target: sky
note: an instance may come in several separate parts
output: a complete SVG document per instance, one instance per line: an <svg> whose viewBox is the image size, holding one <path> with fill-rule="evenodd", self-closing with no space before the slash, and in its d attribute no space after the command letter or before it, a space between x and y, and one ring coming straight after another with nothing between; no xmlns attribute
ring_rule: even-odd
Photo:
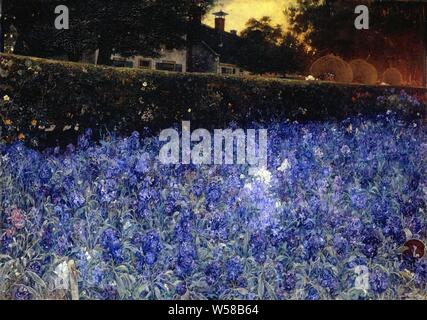
<svg viewBox="0 0 427 320"><path fill-rule="evenodd" d="M218 3L212 11L212 12L216 12L221 9L229 14L226 18L226 31L235 30L240 31L244 29L247 21L251 18L256 18L258 19L264 16L270 16L272 19L274 24L280 24L286 27L286 18L283 12L288 5L296 1L297 0L218 0ZM208 14L205 18L204 23L214 27L214 17L212 14Z"/></svg>

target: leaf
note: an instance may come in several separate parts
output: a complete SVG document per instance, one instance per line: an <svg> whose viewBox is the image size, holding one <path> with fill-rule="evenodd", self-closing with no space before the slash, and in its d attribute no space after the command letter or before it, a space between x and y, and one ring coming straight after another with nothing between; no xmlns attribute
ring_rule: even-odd
<svg viewBox="0 0 427 320"><path fill-rule="evenodd" d="M26 274L39 286L43 288L46 288L46 284L43 279L42 279L35 273L31 271L26 271Z"/></svg>
<svg viewBox="0 0 427 320"><path fill-rule="evenodd" d="M275 293L274 288L270 283L266 282L265 281L265 285L267 289L267 291L269 295L272 300L276 300L277 298L277 297Z"/></svg>
<svg viewBox="0 0 427 320"><path fill-rule="evenodd" d="M236 291L240 293L239 294L243 295L244 296L248 295L249 291L245 288L237 288Z"/></svg>
<svg viewBox="0 0 427 320"><path fill-rule="evenodd" d="M160 290L157 286L154 288L155 296L158 300L162 300L163 298Z"/></svg>
<svg viewBox="0 0 427 320"><path fill-rule="evenodd" d="M258 295L260 299L263 299L265 291L265 287L262 273L260 273L260 275L258 277Z"/></svg>

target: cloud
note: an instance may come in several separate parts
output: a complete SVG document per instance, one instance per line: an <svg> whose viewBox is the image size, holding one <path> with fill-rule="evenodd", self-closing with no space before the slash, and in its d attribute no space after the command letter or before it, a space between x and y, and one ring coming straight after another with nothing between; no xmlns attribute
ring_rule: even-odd
<svg viewBox="0 0 427 320"><path fill-rule="evenodd" d="M244 29L247 21L251 18L256 18L258 19L264 16L270 16L275 24L280 24L286 27L286 18L283 12L289 5L291 3L295 2L295 0L227 0L225 1L219 1L219 4L214 8L212 12L218 11L221 8L229 14L226 21L226 30L232 30L234 29L240 31ZM205 23L212 26L214 25L214 17L210 14L208 14L205 19Z"/></svg>

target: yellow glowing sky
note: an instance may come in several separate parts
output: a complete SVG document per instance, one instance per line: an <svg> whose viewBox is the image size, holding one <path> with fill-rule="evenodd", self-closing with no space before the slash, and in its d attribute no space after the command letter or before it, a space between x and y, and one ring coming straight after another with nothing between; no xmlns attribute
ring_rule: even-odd
<svg viewBox="0 0 427 320"><path fill-rule="evenodd" d="M274 24L280 24L286 27L286 18L282 11L291 3L295 2L297 0L223 0L219 0L217 4L212 12L220 11L218 10L222 9L230 15L226 17L226 30L236 30L240 31L244 29L247 21L251 18L256 18L258 19L264 16L270 16L272 19ZM214 27L214 17L209 13L205 18L204 23Z"/></svg>

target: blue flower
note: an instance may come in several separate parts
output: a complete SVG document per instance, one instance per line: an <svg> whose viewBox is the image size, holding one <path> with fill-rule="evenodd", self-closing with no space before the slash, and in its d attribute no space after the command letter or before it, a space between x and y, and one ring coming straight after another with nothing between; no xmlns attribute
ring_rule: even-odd
<svg viewBox="0 0 427 320"><path fill-rule="evenodd" d="M304 257L308 260L312 260L317 258L319 254L319 251L323 248L325 244L325 240L320 236L316 235L311 235L308 239L304 241Z"/></svg>
<svg viewBox="0 0 427 320"><path fill-rule="evenodd" d="M150 157L150 155L146 153L145 153L138 158L134 171L140 174L144 174L148 172L150 167L149 161Z"/></svg>
<svg viewBox="0 0 427 320"><path fill-rule="evenodd" d="M198 197L199 197L203 194L204 188L204 184L205 186L203 179L199 179L193 183L192 192Z"/></svg>
<svg viewBox="0 0 427 320"><path fill-rule="evenodd" d="M309 288L306 288L306 292L307 292L305 299L308 300L320 300L320 297L318 292L314 287L310 286Z"/></svg>
<svg viewBox="0 0 427 320"><path fill-rule="evenodd" d="M262 264L266 261L267 257L267 246L268 242L267 239L263 233L259 232L259 233L254 234L251 236L250 243L250 249L252 254L254 258L257 263Z"/></svg>
<svg viewBox="0 0 427 320"><path fill-rule="evenodd" d="M235 283L239 280L243 273L243 267L239 259L240 258L235 257L226 262L226 276L227 282L231 283Z"/></svg>
<svg viewBox="0 0 427 320"><path fill-rule="evenodd" d="M332 270L328 269L324 269L317 272L318 276L318 280L321 287L327 289L329 293L333 296L336 294L339 288L339 283L338 279L334 274Z"/></svg>
<svg viewBox="0 0 427 320"><path fill-rule="evenodd" d="M102 291L102 296L103 300L110 301L119 299L119 296L117 288L115 286L108 284L110 285L106 285Z"/></svg>
<svg viewBox="0 0 427 320"><path fill-rule="evenodd" d="M371 228L367 228L364 232L364 234L362 240L362 253L366 255L369 258L373 258L377 256L378 250L380 246L382 243L379 233L375 230Z"/></svg>
<svg viewBox="0 0 427 320"><path fill-rule="evenodd" d="M145 263L150 266L154 265L157 261L162 248L161 244L161 240L159 236L155 231L150 231L152 232L149 232L143 237L141 247L145 257Z"/></svg>
<svg viewBox="0 0 427 320"><path fill-rule="evenodd" d="M191 275L195 266L196 255L196 251L193 244L189 242L184 242L179 245L179 248L177 260L177 266L176 270L179 277L184 278L185 278Z"/></svg>
<svg viewBox="0 0 427 320"><path fill-rule="evenodd" d="M367 299L408 297L408 293L417 294L426 288L427 266L425 260L398 254L397 248L404 244L409 228L413 237L423 241L427 226L424 217L427 199L424 192L426 172L427 133L421 120L406 120L395 113L334 121L294 123L289 121L253 124L254 128L265 128L269 130L268 170L271 175L270 183L251 177L248 166L226 166L164 165L157 162L160 146L158 139L135 133L128 137L108 136L99 143L91 142L90 131L80 138L78 148L71 147L62 152L56 148L40 152L21 144L0 144L0 251L6 264L12 262L20 269L33 272L44 279L46 270L54 270L60 261L73 259L76 263L82 296L89 299L130 299L130 293L142 291L139 297L156 296L151 290L154 286L176 290L176 296L185 295L190 290L198 297L209 299L259 299L259 273L269 285L264 297L273 292L280 298L331 299L346 295L355 284L357 266L373 267ZM43 298L49 293L35 286L34 278L0 278L9 290L2 294L8 299L32 299L32 288ZM393 99L404 106L417 101L396 91ZM393 276L406 269L413 275L412 281Z"/></svg>
<svg viewBox="0 0 427 320"><path fill-rule="evenodd" d="M380 294L387 290L389 283L388 279L388 275L384 272L379 270L374 270L374 271L370 273L369 278L370 288L376 293Z"/></svg>
<svg viewBox="0 0 427 320"><path fill-rule="evenodd" d="M346 256L348 253L350 249L350 245L347 239L346 239L340 235L335 235L333 245L337 255L342 256Z"/></svg>
<svg viewBox="0 0 427 320"><path fill-rule="evenodd" d="M123 250L121 242L117 232L113 228L109 228L104 231L101 237L101 245L104 251L103 254L106 261L112 260L116 263L122 263L124 260Z"/></svg>
<svg viewBox="0 0 427 320"><path fill-rule="evenodd" d="M206 199L209 204L213 204L217 202L221 197L222 192L221 191L220 187L216 184L211 184L208 188L206 192Z"/></svg>
<svg viewBox="0 0 427 320"><path fill-rule="evenodd" d="M283 289L287 292L291 292L296 288L297 278L295 274L295 273L288 271L283 274L283 278L282 285Z"/></svg>
<svg viewBox="0 0 427 320"><path fill-rule="evenodd" d="M20 285L14 291L14 299L17 300L30 300L32 299L32 295L28 289L27 287Z"/></svg>
<svg viewBox="0 0 427 320"><path fill-rule="evenodd" d="M177 286L176 287L176 292L179 296L183 296L187 291L187 287L185 283L186 282L179 282Z"/></svg>
<svg viewBox="0 0 427 320"><path fill-rule="evenodd" d="M205 269L206 283L207 281L208 285L212 285L217 282L220 277L222 269L219 263L218 262L215 262L208 264Z"/></svg>
<svg viewBox="0 0 427 320"><path fill-rule="evenodd" d="M52 249L54 247L55 243L55 236L53 232L53 227L52 225L48 225L44 231L42 236L40 244L44 250L44 251L48 251Z"/></svg>
<svg viewBox="0 0 427 320"><path fill-rule="evenodd" d="M40 276L42 275L42 265L40 261L33 261L28 265L28 269L36 274Z"/></svg>
<svg viewBox="0 0 427 320"><path fill-rule="evenodd" d="M425 289L427 286L427 261L425 260L421 260L420 262L416 263L415 268L415 281L418 286Z"/></svg>

